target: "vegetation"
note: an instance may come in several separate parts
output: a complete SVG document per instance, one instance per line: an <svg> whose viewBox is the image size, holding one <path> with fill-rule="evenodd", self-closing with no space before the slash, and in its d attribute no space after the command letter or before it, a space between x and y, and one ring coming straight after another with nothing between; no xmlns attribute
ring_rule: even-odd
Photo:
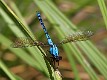
<svg viewBox="0 0 107 80"><path fill-rule="evenodd" d="M106 5L107 0L94 0L96 1L90 0L80 0L82 1L74 0L23 0L0 0L0 80L49 80L47 79L54 80L72 80L70 79L77 80L106 80L107 78L107 54L106 56L107 48L107 29L106 31L107 25L107 10L105 5ZM41 47L39 46L23 48L14 48L10 47L10 45L15 38L20 37L29 37L33 40L37 42L39 41L46 42L47 42L43 31L37 18L37 16L35 16L36 12L36 11L40 11L42 15L43 19L43 20L50 35L54 42L57 43L62 40L65 36L69 35L81 30L86 31L90 30L94 32L94 34L91 38L90 40L84 41L73 42L65 44L60 47L59 48L60 54L63 58L60 63L59 67L59 71L63 75L61 76L55 72L53 68L49 63L49 62L45 57L49 53L46 53L48 49L47 47Z"/></svg>

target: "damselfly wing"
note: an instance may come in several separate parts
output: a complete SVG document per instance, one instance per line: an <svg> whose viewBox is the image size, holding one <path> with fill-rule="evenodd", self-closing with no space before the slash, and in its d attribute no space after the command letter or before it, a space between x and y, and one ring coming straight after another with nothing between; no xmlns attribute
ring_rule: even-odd
<svg viewBox="0 0 107 80"><path fill-rule="evenodd" d="M15 39L15 40L11 45L11 47L16 48L31 47L34 46L49 46L47 44L40 42L35 41L37 40L33 41L32 39L28 37L19 37Z"/></svg>
<svg viewBox="0 0 107 80"><path fill-rule="evenodd" d="M70 42L83 41L88 40L93 34L93 32L91 31L79 31L81 32L77 32L66 37L60 42L60 44L64 44Z"/></svg>

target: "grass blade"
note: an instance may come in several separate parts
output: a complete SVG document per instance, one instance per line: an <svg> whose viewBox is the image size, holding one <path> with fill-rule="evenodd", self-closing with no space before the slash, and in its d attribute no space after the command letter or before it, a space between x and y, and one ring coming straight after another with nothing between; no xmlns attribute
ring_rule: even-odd
<svg viewBox="0 0 107 80"><path fill-rule="evenodd" d="M107 30L107 8L105 4L104 0L97 0L102 14L106 27Z"/></svg>
<svg viewBox="0 0 107 80"><path fill-rule="evenodd" d="M20 78L21 77L16 76L8 70L8 69L5 65L1 59L0 62L0 67L8 76L11 80L24 80Z"/></svg>

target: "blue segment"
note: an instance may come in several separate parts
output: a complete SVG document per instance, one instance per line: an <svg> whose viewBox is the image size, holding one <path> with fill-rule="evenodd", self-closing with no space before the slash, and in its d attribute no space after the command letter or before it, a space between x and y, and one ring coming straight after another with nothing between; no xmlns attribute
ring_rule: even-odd
<svg viewBox="0 0 107 80"><path fill-rule="evenodd" d="M51 47L50 48L50 52L53 56L54 55L55 58L59 56L58 49L56 45L55 44Z"/></svg>
<svg viewBox="0 0 107 80"><path fill-rule="evenodd" d="M42 27L45 33L46 37L48 41L49 46L50 45L53 45L53 43L46 29L41 17L40 13L38 11L37 15L41 25L42 25Z"/></svg>
<svg viewBox="0 0 107 80"><path fill-rule="evenodd" d="M46 37L48 41L48 43L50 46L50 53L53 57L59 61L59 55L57 46L53 43L48 33L42 20L41 16L39 12L37 12L37 15L41 25L45 33Z"/></svg>

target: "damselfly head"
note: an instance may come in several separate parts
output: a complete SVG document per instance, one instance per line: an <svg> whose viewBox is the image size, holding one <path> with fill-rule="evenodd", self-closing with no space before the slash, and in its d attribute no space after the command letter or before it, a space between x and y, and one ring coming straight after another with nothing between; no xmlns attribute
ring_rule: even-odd
<svg viewBox="0 0 107 80"><path fill-rule="evenodd" d="M55 58L57 63L59 61L62 60L62 56L58 56Z"/></svg>

